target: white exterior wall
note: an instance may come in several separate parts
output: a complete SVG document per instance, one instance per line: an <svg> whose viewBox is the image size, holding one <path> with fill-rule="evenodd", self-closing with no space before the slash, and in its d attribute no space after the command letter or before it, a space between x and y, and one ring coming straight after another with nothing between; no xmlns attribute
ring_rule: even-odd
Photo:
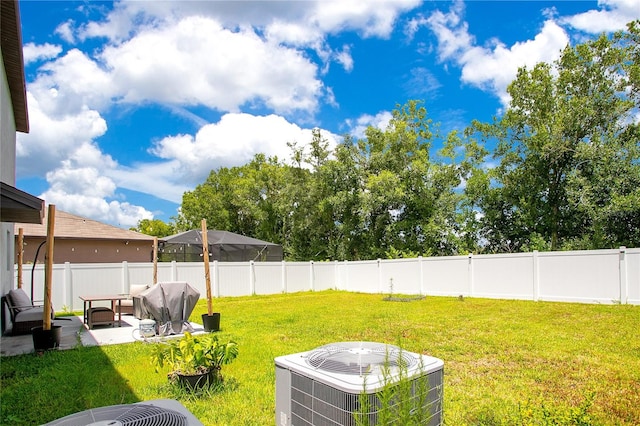
<svg viewBox="0 0 640 426"><path fill-rule="evenodd" d="M344 262L211 262L210 275L213 297L228 297L336 289L358 292L388 294L391 278L394 294L437 296L456 296L591 303L605 303L640 304L640 248L608 250L440 257L411 259ZM53 265L53 303L56 310L70 309L81 310L83 305L78 296L127 293L131 284L152 283L153 263L124 263L118 264L75 264ZM202 299L206 294L203 263L172 262L158 264L158 281L186 281L200 292ZM34 272L34 299L43 299L44 267L39 263ZM23 272L25 291L30 292L31 265L25 265Z"/></svg>
<svg viewBox="0 0 640 426"><path fill-rule="evenodd" d="M15 163L16 153L15 149L16 135L15 121L13 113L13 109L5 70L4 66L0 66L0 180L15 187ZM14 287L14 223L0 223L0 278L1 294L7 293L10 289ZM2 53L0 50L0 63L4 63L2 57Z"/></svg>

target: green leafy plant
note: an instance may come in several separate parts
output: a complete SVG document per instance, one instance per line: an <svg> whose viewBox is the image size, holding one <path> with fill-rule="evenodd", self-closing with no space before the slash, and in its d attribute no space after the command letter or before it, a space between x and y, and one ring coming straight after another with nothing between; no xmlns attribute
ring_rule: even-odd
<svg viewBox="0 0 640 426"><path fill-rule="evenodd" d="M440 389L432 389L429 381L429 377L426 373L422 358L420 359L419 372L414 378L408 376L408 368L400 351L395 367L391 361L388 353L381 370L382 389L372 394L367 392L367 386L366 375L363 384L363 390L358 397L358 408L353 414L356 426L383 425L388 426L401 424L408 426L428 424L437 413L430 411L442 409L437 404L430 406L425 404L431 391L440 392Z"/></svg>
<svg viewBox="0 0 640 426"><path fill-rule="evenodd" d="M237 343L232 340L222 343L218 340L218 336L212 333L199 336L194 336L186 331L182 338L166 343L160 343L156 344L152 353L151 360L155 366L157 372L166 365L170 367L173 373L185 375L201 374L214 371L220 371L223 365L229 364L235 360L239 351Z"/></svg>

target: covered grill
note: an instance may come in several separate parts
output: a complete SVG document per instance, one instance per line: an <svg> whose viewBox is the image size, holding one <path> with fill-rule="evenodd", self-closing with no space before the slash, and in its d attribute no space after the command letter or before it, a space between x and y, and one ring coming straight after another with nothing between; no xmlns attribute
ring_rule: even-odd
<svg viewBox="0 0 640 426"><path fill-rule="evenodd" d="M163 335L182 333L186 331L193 332L193 328L189 321L189 317L193 310L199 298L200 293L186 282L161 282L152 286L134 298L134 315L139 319L152 319L156 321L158 334Z"/></svg>

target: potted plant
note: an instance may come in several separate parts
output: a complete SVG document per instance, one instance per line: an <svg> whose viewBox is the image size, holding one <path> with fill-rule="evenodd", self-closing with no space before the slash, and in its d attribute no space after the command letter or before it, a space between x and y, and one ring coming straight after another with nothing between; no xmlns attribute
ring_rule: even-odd
<svg viewBox="0 0 640 426"><path fill-rule="evenodd" d="M171 371L168 375L170 381L174 381L184 387L192 390L197 389L222 381L221 369L223 365L229 364L234 361L238 354L238 344L232 340L223 343L219 341L218 336L212 333L197 336L193 336L190 332L185 332L183 337L171 341L167 343L160 343L156 344L152 353L152 362L155 366L157 372L166 365L170 367Z"/></svg>

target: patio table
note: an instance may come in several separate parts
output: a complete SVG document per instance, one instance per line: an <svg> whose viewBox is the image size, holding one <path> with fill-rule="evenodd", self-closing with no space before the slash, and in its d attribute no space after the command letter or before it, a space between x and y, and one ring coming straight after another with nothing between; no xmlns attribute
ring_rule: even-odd
<svg viewBox="0 0 640 426"><path fill-rule="evenodd" d="M84 304L83 308L84 316L84 323L87 324L88 328L92 329L94 325L113 323L115 322L116 302L118 306L118 326L121 327L121 319L122 315L121 310L121 301L127 299L128 295L103 295L81 296L80 297ZM109 301L111 304L111 321L106 321L102 320L94 321L91 314L93 313L92 308L92 303L99 301Z"/></svg>

